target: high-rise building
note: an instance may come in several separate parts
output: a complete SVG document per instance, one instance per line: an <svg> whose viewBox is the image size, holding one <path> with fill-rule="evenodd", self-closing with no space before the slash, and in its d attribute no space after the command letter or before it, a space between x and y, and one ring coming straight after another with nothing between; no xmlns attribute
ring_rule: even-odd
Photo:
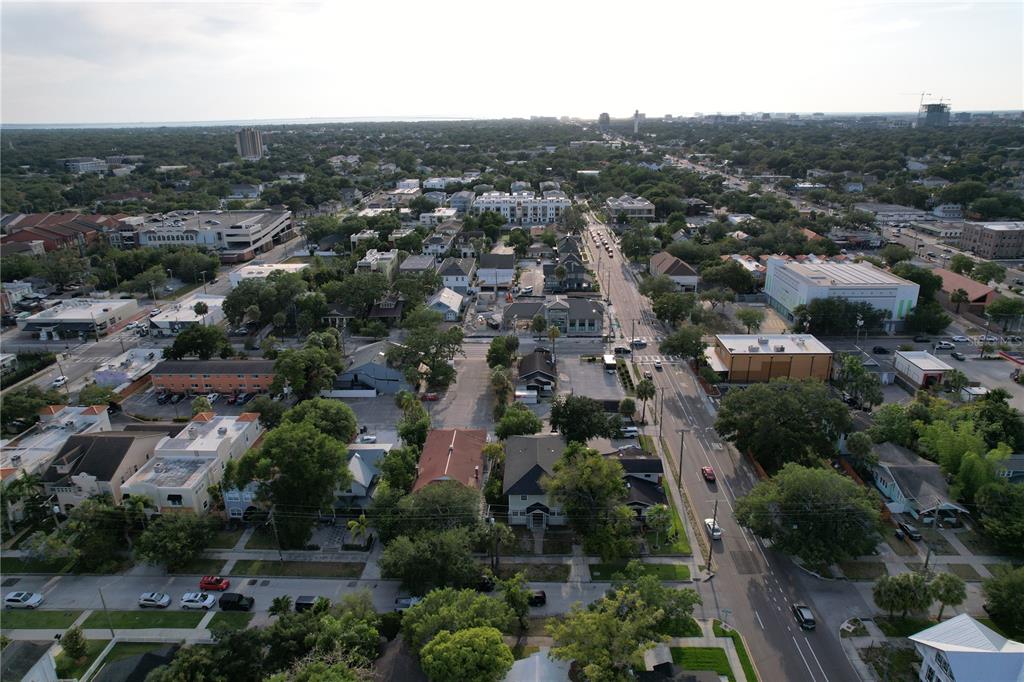
<svg viewBox="0 0 1024 682"><path fill-rule="evenodd" d="M263 154L263 148L262 139L260 131L254 128L243 128L236 133L236 147L240 157L246 160L258 160L262 158Z"/></svg>
<svg viewBox="0 0 1024 682"><path fill-rule="evenodd" d="M939 102L935 103L923 104L919 113L918 120L918 125L922 127L947 127L950 123L950 105Z"/></svg>
<svg viewBox="0 0 1024 682"><path fill-rule="evenodd" d="M610 114L604 112L599 115L598 121L600 125L605 125L605 126L610 124Z"/></svg>
<svg viewBox="0 0 1024 682"><path fill-rule="evenodd" d="M635 110L633 121L633 133L636 137L639 133L640 114L638 110Z"/></svg>

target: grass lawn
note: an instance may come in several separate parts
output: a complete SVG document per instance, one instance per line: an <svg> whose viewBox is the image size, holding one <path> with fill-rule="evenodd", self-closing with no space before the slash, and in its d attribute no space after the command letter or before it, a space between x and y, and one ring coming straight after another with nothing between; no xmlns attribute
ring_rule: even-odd
<svg viewBox="0 0 1024 682"><path fill-rule="evenodd" d="M652 436L640 434L638 438L639 444L643 451L652 455L655 451L654 440Z"/></svg>
<svg viewBox="0 0 1024 682"><path fill-rule="evenodd" d="M655 555L692 555L692 551L681 519L674 503L672 495L668 487L668 477L662 477L662 486L668 501L672 522L672 531L673 537L670 543L663 540L659 548L654 548L651 538L651 534L648 534L648 545L651 549L651 553Z"/></svg>
<svg viewBox="0 0 1024 682"><path fill-rule="evenodd" d="M714 619L713 624L713 631L716 636L732 638L746 678L748 682L756 682L758 678L740 635L737 631L730 628L728 631L724 629L720 621Z"/></svg>
<svg viewBox="0 0 1024 682"><path fill-rule="evenodd" d="M528 580L534 582L564 582L568 581L571 568L569 564L520 564L504 563L499 566L498 575L502 578L507 578L521 571L525 573Z"/></svg>
<svg viewBox="0 0 1024 682"><path fill-rule="evenodd" d="M166 643L158 642L117 642L104 659L103 663L106 664L132 656L153 651L166 646Z"/></svg>
<svg viewBox="0 0 1024 682"><path fill-rule="evenodd" d="M100 629L112 627L116 629L165 628L195 628L206 614L202 612L188 611L152 611L148 610L126 611L110 611L106 613L99 610L93 612L82 625L83 629L95 628Z"/></svg>
<svg viewBox="0 0 1024 682"><path fill-rule="evenodd" d="M14 574L28 574L32 573L51 574L60 574L69 572L73 565L71 561L63 562L49 563L17 557L0 557L0 573L5 575Z"/></svg>
<svg viewBox="0 0 1024 682"><path fill-rule="evenodd" d="M209 548L216 549L232 549L236 544L244 532L241 528L237 530L223 530L219 531L214 535L213 539L209 545Z"/></svg>
<svg viewBox="0 0 1024 682"><path fill-rule="evenodd" d="M838 564L841 570L848 580L859 581L872 581L888 573L883 562L865 561L843 561Z"/></svg>
<svg viewBox="0 0 1024 682"><path fill-rule="evenodd" d="M572 552L572 547L576 540L575 535L570 531L552 531L549 529L545 534L543 540L543 554L548 555L570 555Z"/></svg>
<svg viewBox="0 0 1024 682"><path fill-rule="evenodd" d="M856 637L866 636L869 634L865 625L858 619L854 619L849 623L850 627L841 627L840 634L841 638Z"/></svg>
<svg viewBox="0 0 1024 682"><path fill-rule="evenodd" d="M308 256L293 256L282 262L287 264L298 263L308 263L312 261L312 258Z"/></svg>
<svg viewBox="0 0 1024 682"><path fill-rule="evenodd" d="M688 617L685 619L676 619L668 621L665 628L663 628L662 633L673 637L699 637L703 635L701 627L693 617Z"/></svg>
<svg viewBox="0 0 1024 682"><path fill-rule="evenodd" d="M82 612L78 610L69 611L55 610L15 610L5 609L0 616L0 625L4 629L66 629L70 627Z"/></svg>
<svg viewBox="0 0 1024 682"><path fill-rule="evenodd" d="M231 630L241 630L247 628L254 615L253 613L247 612L217 612L208 624L207 628L212 630L216 628Z"/></svg>
<svg viewBox="0 0 1024 682"><path fill-rule="evenodd" d="M171 574L200 575L217 575L221 573L227 561L220 559L210 559L200 557L172 570L167 571Z"/></svg>
<svg viewBox="0 0 1024 682"><path fill-rule="evenodd" d="M959 556L959 553L940 532L933 528L923 527L919 529L921 533L923 542L932 549L933 553L937 555L954 556Z"/></svg>
<svg viewBox="0 0 1024 682"><path fill-rule="evenodd" d="M201 281L197 283L189 283L184 285L180 287L171 294L170 298L176 299L202 286L202 282Z"/></svg>
<svg viewBox="0 0 1024 682"><path fill-rule="evenodd" d="M663 564L641 563L642 569L646 575L652 575L662 580L673 581L685 581L690 579L689 566L678 564ZM614 574L623 570L626 565L625 561L592 564L589 566L592 580L611 580Z"/></svg>
<svg viewBox="0 0 1024 682"><path fill-rule="evenodd" d="M994 576L998 575L1000 572L1013 569L1016 565L1009 563L986 563L982 565Z"/></svg>
<svg viewBox="0 0 1024 682"><path fill-rule="evenodd" d="M945 564L945 568L950 572L969 582L978 582L982 580L982 576L978 572L971 564L965 564L953 563L951 564Z"/></svg>
<svg viewBox="0 0 1024 682"><path fill-rule="evenodd" d="M910 541L906 540L901 540L894 535L895 534L887 529L883 534L887 543L894 552L898 555L906 557L917 556L916 546Z"/></svg>
<svg viewBox="0 0 1024 682"><path fill-rule="evenodd" d="M277 549L278 547L274 537L270 531L266 531L262 529L257 529L246 543L245 549Z"/></svg>
<svg viewBox="0 0 1024 682"><path fill-rule="evenodd" d="M672 647L671 650L673 662L687 670L698 671L711 671L728 676L729 680L735 682L735 677L729 664L726 652L723 648L715 647Z"/></svg>
<svg viewBox="0 0 1024 682"><path fill-rule="evenodd" d="M893 637L907 637L931 626L935 625L935 621L919 618L894 616L890 618L887 616L879 616L873 619L886 636Z"/></svg>
<svg viewBox="0 0 1024 682"><path fill-rule="evenodd" d="M919 678L918 674L914 672L913 664L920 661L920 657L916 653L913 648L895 647L887 645L859 650L861 658L871 666L879 678L891 682L916 682Z"/></svg>
<svg viewBox="0 0 1024 682"><path fill-rule="evenodd" d="M991 545L985 537L976 531L972 530L965 530L956 533L957 538L974 554L985 556L998 555L1001 553L995 547Z"/></svg>
<svg viewBox="0 0 1024 682"><path fill-rule="evenodd" d="M65 652L61 652L56 658L56 668L58 677L64 679L77 678L81 678L96 658L108 644L110 640L87 640L87 655L78 661L72 660Z"/></svg>
<svg viewBox="0 0 1024 682"><path fill-rule="evenodd" d="M360 562L326 562L238 560L231 572L231 576L275 576L359 578L366 563Z"/></svg>

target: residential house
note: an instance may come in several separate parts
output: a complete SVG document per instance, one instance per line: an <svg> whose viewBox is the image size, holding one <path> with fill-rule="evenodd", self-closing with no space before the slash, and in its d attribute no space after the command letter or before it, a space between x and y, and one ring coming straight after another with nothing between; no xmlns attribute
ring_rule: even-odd
<svg viewBox="0 0 1024 682"><path fill-rule="evenodd" d="M229 195L225 198L229 200L239 200L258 199L262 192L263 188L263 184L238 184L231 187Z"/></svg>
<svg viewBox="0 0 1024 682"><path fill-rule="evenodd" d="M570 251L560 255L558 261L553 263L544 263L543 268L545 293L559 293L585 291L592 291L594 287L594 279L579 255ZM564 277L560 279L556 273L559 267L564 268Z"/></svg>
<svg viewBox="0 0 1024 682"><path fill-rule="evenodd" d="M442 233L435 233L423 240L422 249L422 254L432 256L439 260L445 257L451 251L454 239L454 237L450 235Z"/></svg>
<svg viewBox="0 0 1024 682"><path fill-rule="evenodd" d="M166 360L161 362L150 371L153 387L158 391L177 393L202 394L215 393L226 394L259 392L268 392L275 378L274 360L247 359L242 360Z"/></svg>
<svg viewBox="0 0 1024 682"><path fill-rule="evenodd" d="M352 248L355 249L361 241L372 241L380 239L377 230L365 229L357 233L350 235L349 239Z"/></svg>
<svg viewBox="0 0 1024 682"><path fill-rule="evenodd" d="M527 254L527 258L534 259L553 258L555 255L555 250L544 242L535 242L528 247Z"/></svg>
<svg viewBox="0 0 1024 682"><path fill-rule="evenodd" d="M372 390L379 394L393 395L403 390L411 390L402 370L391 366L387 361L387 352L394 344L389 341L380 341L362 347L354 351L349 358L349 366L337 376L333 385L334 391Z"/></svg>
<svg viewBox="0 0 1024 682"><path fill-rule="evenodd" d="M619 221L623 215L627 221L633 219L653 220L655 216L655 205L644 197L635 197L624 194L617 198L609 197L605 203L606 212L612 220Z"/></svg>
<svg viewBox="0 0 1024 682"><path fill-rule="evenodd" d="M1019 682L1024 679L1024 644L1006 638L967 614L960 614L908 637L921 659L919 667L919 682Z"/></svg>
<svg viewBox="0 0 1024 682"><path fill-rule="evenodd" d="M602 336L603 332L604 305L598 300L568 296L554 296L542 301L520 300L506 306L503 312L503 322L506 327L518 320L522 321L531 320L537 315L544 317L548 326L555 326L565 336Z"/></svg>
<svg viewBox="0 0 1024 682"><path fill-rule="evenodd" d="M3 650L2 664L0 662L0 678L6 682L58 682L61 678L57 675L55 659L53 652L55 644L53 640L38 640L21 639L11 641Z"/></svg>
<svg viewBox="0 0 1024 682"><path fill-rule="evenodd" d="M363 258L358 261L356 267L356 272L378 272L384 275L390 280L392 279L398 262L398 249L392 249L389 251L379 251L376 249L369 249L366 253Z"/></svg>
<svg viewBox="0 0 1024 682"><path fill-rule="evenodd" d="M908 449L890 442L875 445L874 449L879 461L873 466L874 482L887 501L886 506L893 514L906 514L916 519L934 517L937 513L940 518L966 513L965 509L951 500L946 479L939 465L923 458Z"/></svg>
<svg viewBox="0 0 1024 682"><path fill-rule="evenodd" d="M475 192L468 190L456 192L449 197L448 203L450 207L455 209L459 215L465 215L471 210L475 197Z"/></svg>
<svg viewBox="0 0 1024 682"><path fill-rule="evenodd" d="M945 307L951 311L971 313L982 317L986 307L996 299L996 292L995 288L970 278L942 268L937 268L931 271L942 278L942 285L936 299ZM962 290L967 296L967 302L953 303L950 298L956 290Z"/></svg>
<svg viewBox="0 0 1024 682"><path fill-rule="evenodd" d="M352 476L352 482L346 490L336 492L339 507L343 509L365 509L370 506L381 473L380 468L383 459L393 446L389 444L352 444L347 446L347 454L348 458L347 467Z"/></svg>
<svg viewBox="0 0 1024 682"><path fill-rule="evenodd" d="M523 355L519 360L517 387L521 386L528 390L533 390L539 393L546 393L552 391L558 379L557 369L549 349L537 347L530 353Z"/></svg>
<svg viewBox="0 0 1024 682"><path fill-rule="evenodd" d="M583 249L582 241L578 236L572 235L562 237L558 240L556 246L559 256L562 257L572 254L578 257L581 257Z"/></svg>
<svg viewBox="0 0 1024 682"><path fill-rule="evenodd" d="M631 508L639 521L645 519L648 511L652 506L668 504L667 498L661 482L664 475L663 463L659 457L647 455L642 449L634 446L602 454L608 458L616 461L623 467L623 475L627 490L625 504Z"/></svg>
<svg viewBox="0 0 1024 682"><path fill-rule="evenodd" d="M42 477L43 486L47 495L56 495L57 504L66 513L88 498L103 495L110 495L116 505L120 505L122 500L121 485L152 457L158 444L167 437L164 433L111 431L71 436L64 444Z"/></svg>
<svg viewBox="0 0 1024 682"><path fill-rule="evenodd" d="M483 454L483 449L487 442L486 431L470 429L433 429L428 433L420 458L418 475L412 489L414 493L428 485L443 481L456 481L463 485L478 489L482 489L485 473L485 460Z"/></svg>
<svg viewBox="0 0 1024 682"><path fill-rule="evenodd" d="M379 320L389 327L391 327L399 323L402 317L406 300L405 296L399 293L390 292L382 298L375 301L367 315L367 319L373 320L374 319Z"/></svg>
<svg viewBox="0 0 1024 682"><path fill-rule="evenodd" d="M449 257L444 260L438 270L443 286L463 294L468 293L471 289L471 284L476 272L476 261L471 258L453 258Z"/></svg>
<svg viewBox="0 0 1024 682"><path fill-rule="evenodd" d="M463 299L463 295L449 288L444 287L429 298L426 302L426 307L441 313L444 321L453 322L460 320L462 316Z"/></svg>
<svg viewBox="0 0 1024 682"><path fill-rule="evenodd" d="M398 274L403 275L407 274L414 275L418 275L427 272L437 272L437 261L433 255L424 255L414 254L409 256L398 266Z"/></svg>
<svg viewBox="0 0 1024 682"><path fill-rule="evenodd" d="M486 242L486 236L484 232L480 230L464 230L455 235L455 241L453 247L454 251L459 258L469 258L476 259L484 250Z"/></svg>
<svg viewBox="0 0 1024 682"><path fill-rule="evenodd" d="M699 282L699 275L691 266L666 251L663 251L652 256L649 262L649 272L653 275L665 275L684 291L695 291Z"/></svg>
<svg viewBox="0 0 1024 682"><path fill-rule="evenodd" d="M505 459L502 493L508 500L508 524L512 526L526 526L530 528L543 528L564 525L567 521L565 514L550 498L541 485L541 478L554 474L554 465L565 450L565 444L559 434L513 435L504 441Z"/></svg>
<svg viewBox="0 0 1024 682"><path fill-rule="evenodd" d="M515 274L515 254L507 254L489 253L480 255L478 264L477 277L481 289L492 288L508 288L512 285Z"/></svg>
<svg viewBox="0 0 1024 682"><path fill-rule="evenodd" d="M421 226L432 227L449 220L453 220L458 214L457 209L448 207L439 207L429 212L424 212L419 215L419 222Z"/></svg>
<svg viewBox="0 0 1024 682"><path fill-rule="evenodd" d="M1019 484L1024 483L1024 454L1014 454L1002 461L996 464L996 473L997 477L1005 479L1012 483Z"/></svg>
<svg viewBox="0 0 1024 682"><path fill-rule="evenodd" d="M749 272L758 285L763 284L767 268L756 259L746 254L730 254L721 256L721 260L726 261L730 260L736 262Z"/></svg>

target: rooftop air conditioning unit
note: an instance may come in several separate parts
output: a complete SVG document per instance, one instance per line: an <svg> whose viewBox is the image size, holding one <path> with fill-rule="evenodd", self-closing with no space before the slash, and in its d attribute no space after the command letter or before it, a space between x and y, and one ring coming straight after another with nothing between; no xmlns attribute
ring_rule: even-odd
<svg viewBox="0 0 1024 682"><path fill-rule="evenodd" d="M760 347L756 344L752 344L748 346L748 351L753 352L758 352Z"/></svg>
<svg viewBox="0 0 1024 682"><path fill-rule="evenodd" d="M767 345L769 341L768 337L764 336L759 336L758 339L758 343L763 345Z"/></svg>
<svg viewBox="0 0 1024 682"><path fill-rule="evenodd" d="M11 463L12 467L17 467L21 465L22 461L22 457L19 453L11 456Z"/></svg>
<svg viewBox="0 0 1024 682"><path fill-rule="evenodd" d="M783 345L778 345L774 346L774 351L777 352L784 352L785 350L785 346Z"/></svg>
<svg viewBox="0 0 1024 682"><path fill-rule="evenodd" d="M222 426L218 428L218 435L224 436L227 432L227 428Z"/></svg>

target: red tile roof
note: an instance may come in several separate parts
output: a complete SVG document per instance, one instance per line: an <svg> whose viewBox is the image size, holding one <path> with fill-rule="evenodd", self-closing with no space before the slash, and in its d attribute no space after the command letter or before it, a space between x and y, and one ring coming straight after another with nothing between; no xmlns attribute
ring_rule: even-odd
<svg viewBox="0 0 1024 682"><path fill-rule="evenodd" d="M943 281L941 289L945 293L949 294L958 289L964 289L968 296L970 302L978 302L990 296L995 292L994 288L967 277L948 270L938 268L931 271L935 274L941 277Z"/></svg>
<svg viewBox="0 0 1024 682"><path fill-rule="evenodd" d="M240 414L237 419L238 422L251 422L259 420L259 413L246 412Z"/></svg>
<svg viewBox="0 0 1024 682"><path fill-rule="evenodd" d="M53 415L57 414L63 410L65 406L63 405L51 405L39 409L39 415Z"/></svg>
<svg viewBox="0 0 1024 682"><path fill-rule="evenodd" d="M82 413L84 415L93 415L100 414L106 410L106 406L102 405L94 405L86 408Z"/></svg>
<svg viewBox="0 0 1024 682"><path fill-rule="evenodd" d="M429 432L420 458L419 473L412 490L414 492L432 483L447 480L455 480L468 487L481 488L484 466L483 448L486 444L486 431L465 429L436 429Z"/></svg>
<svg viewBox="0 0 1024 682"><path fill-rule="evenodd" d="M215 417L215 413L211 411L203 411L205 412L200 412L193 416L192 421L203 422L207 422L211 421Z"/></svg>

